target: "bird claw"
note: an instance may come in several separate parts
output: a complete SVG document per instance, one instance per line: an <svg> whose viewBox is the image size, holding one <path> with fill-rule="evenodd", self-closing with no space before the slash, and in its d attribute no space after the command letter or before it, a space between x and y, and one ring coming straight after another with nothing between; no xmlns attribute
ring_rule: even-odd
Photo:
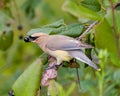
<svg viewBox="0 0 120 96"><path fill-rule="evenodd" d="M53 64L55 65L50 66L47 68L46 69L46 70L53 69L59 70L57 69L63 64L56 65L58 64Z"/></svg>

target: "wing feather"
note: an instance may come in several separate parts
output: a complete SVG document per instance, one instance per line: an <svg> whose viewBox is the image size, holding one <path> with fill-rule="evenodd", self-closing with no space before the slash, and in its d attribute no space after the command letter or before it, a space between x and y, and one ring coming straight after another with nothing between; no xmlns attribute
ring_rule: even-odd
<svg viewBox="0 0 120 96"><path fill-rule="evenodd" d="M76 58L76 59L81 61L87 64L97 70L100 70L95 63L92 62L82 51L83 50L78 50L74 51L68 51L70 55L74 58Z"/></svg>
<svg viewBox="0 0 120 96"><path fill-rule="evenodd" d="M67 36L59 35L51 35L48 41L50 42L46 44L46 47L49 48L49 49L54 51L55 50L74 50L79 49L90 48L94 48L90 45L84 44L77 40L73 38Z"/></svg>

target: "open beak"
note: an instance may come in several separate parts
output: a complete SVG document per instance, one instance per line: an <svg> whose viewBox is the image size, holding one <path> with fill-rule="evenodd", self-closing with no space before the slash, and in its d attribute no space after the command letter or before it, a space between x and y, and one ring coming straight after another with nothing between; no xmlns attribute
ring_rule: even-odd
<svg viewBox="0 0 120 96"><path fill-rule="evenodd" d="M30 36L26 36L25 38L24 36L24 41L27 42L31 42L37 39L39 37L37 36L34 37Z"/></svg>

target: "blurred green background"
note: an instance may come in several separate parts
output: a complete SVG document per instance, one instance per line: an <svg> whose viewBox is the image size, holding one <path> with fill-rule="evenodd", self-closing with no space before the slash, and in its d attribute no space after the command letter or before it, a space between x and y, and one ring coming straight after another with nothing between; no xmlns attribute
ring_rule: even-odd
<svg viewBox="0 0 120 96"><path fill-rule="evenodd" d="M67 0L0 0L0 96L8 96L8 92L15 81L26 68L42 54L42 50L36 45L32 43L25 43L23 39L29 30L42 27L42 26L56 21L62 19L64 19L65 24L68 25L74 23L76 23L81 22L84 26L88 24L89 25L94 19L94 17L90 16L86 19L80 19L80 17L72 12L68 10L68 12L65 12L62 7L64 3ZM73 90L71 95L69 96L99 96L112 96L119 96L120 94L120 68L119 70L120 64L120 59L113 55L110 55L109 51L111 51L113 46L110 43L111 49L109 50L108 46L104 46L107 44L99 45L99 41L101 43L105 41L103 40L104 39L112 40L109 35L107 39L106 36L105 38L103 33L99 35L104 37L101 41L100 41L102 37L99 38L98 34L94 34L97 35L95 39L97 44L95 44L99 49L97 51L99 55L99 57L104 58L100 60L101 65L99 66L102 67L102 72L97 72L91 68L90 67L84 68L84 64L82 62L79 69L81 88L77 87ZM82 1L81 5L90 9L100 15L105 17L108 23L112 23L109 20L110 15L105 13L110 11L106 10L108 9L110 5L109 0L72 0L73 1L79 5ZM77 69L71 68L60 68L58 78L58 83L60 83L64 88L64 90L67 90L72 83L77 81L76 70ZM98 27L97 31L101 30L104 32L104 31L103 27ZM100 49L106 49L108 48L108 53L105 51L100 51ZM119 0L113 0L115 5L116 4L117 4ZM47 96L45 95L44 95L46 91L43 90L43 95L41 96ZM90 40L91 44L95 42L91 41ZM88 20L92 18L91 22ZM118 28L119 33L120 32L120 28ZM119 21L117 24L120 25ZM114 59L109 59L112 57ZM118 18L119 16L115 17ZM98 29L101 28L103 29ZM90 35L93 36L95 35ZM92 38L94 37L89 37Z"/></svg>

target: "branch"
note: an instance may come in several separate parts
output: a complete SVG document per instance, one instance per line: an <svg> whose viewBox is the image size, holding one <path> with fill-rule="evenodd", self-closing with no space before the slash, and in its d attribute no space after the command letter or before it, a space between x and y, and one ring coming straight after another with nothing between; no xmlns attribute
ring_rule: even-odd
<svg viewBox="0 0 120 96"><path fill-rule="evenodd" d="M117 33L115 21L115 11L114 10L115 6L114 8L112 0L109 0L111 5L112 17L112 26L114 34L114 36L115 40L118 53L119 59L120 57L120 52L119 43L119 39L117 35Z"/></svg>
<svg viewBox="0 0 120 96"><path fill-rule="evenodd" d="M91 30L98 22L99 21L97 21L93 22L82 34L78 37L78 40L82 40L80 39Z"/></svg>

